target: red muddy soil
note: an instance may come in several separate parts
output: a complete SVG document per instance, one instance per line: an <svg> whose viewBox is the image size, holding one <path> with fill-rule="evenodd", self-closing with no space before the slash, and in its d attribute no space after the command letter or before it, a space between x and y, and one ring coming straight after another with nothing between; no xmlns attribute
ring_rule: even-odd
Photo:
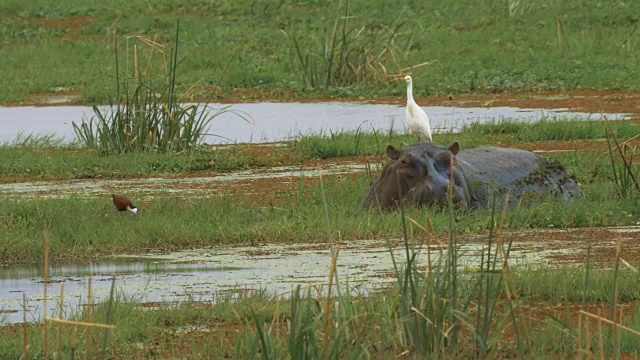
<svg viewBox="0 0 640 360"><path fill-rule="evenodd" d="M75 17L70 17L55 19L33 18L26 18L22 19L22 22L27 23L33 23L45 27L65 30L65 34L61 37L61 41L71 41L75 39L78 34L80 29L92 23L94 20L94 16L73 16Z"/></svg>
<svg viewBox="0 0 640 360"><path fill-rule="evenodd" d="M422 106L479 107L489 107L506 106L526 108L564 108L568 110L592 113L628 113L637 114L640 110L640 93L626 90L585 90L553 91L529 93L468 94L416 97L416 101ZM309 97L300 92L292 91L261 89L233 89L225 93L220 92L220 97L217 101L225 103L267 102L300 102L307 103L340 101L375 104L396 104L404 107L405 101L403 97L384 97L366 98L362 97L348 98L326 97Z"/></svg>
<svg viewBox="0 0 640 360"><path fill-rule="evenodd" d="M93 22L95 18L92 16L77 16L73 17L69 17L56 19L32 18L28 18L22 19L23 22L28 23L33 23L37 24L41 26L52 28L65 28L78 29L83 27Z"/></svg>
<svg viewBox="0 0 640 360"><path fill-rule="evenodd" d="M557 109L561 108L573 111L592 113L624 113L633 114L632 118L637 118L640 111L640 92L634 92L627 90L585 90L555 91L527 93L469 94L417 97L416 101L422 106L477 107L488 107L505 106L525 108ZM362 97L342 98L327 96L319 96L307 94L302 90L241 89L232 89L227 91L217 90L215 102L230 104L237 103L266 102L296 102L307 103L330 102L347 102L377 104L395 104L399 106L405 106L404 97L382 97L366 98ZM44 97L46 93L34 95L26 101L17 103L4 103L3 106L41 106L64 105L64 103L49 104ZM206 96L196 97L192 101L204 101ZM75 95L73 91L67 95ZM62 95L56 92L56 96Z"/></svg>

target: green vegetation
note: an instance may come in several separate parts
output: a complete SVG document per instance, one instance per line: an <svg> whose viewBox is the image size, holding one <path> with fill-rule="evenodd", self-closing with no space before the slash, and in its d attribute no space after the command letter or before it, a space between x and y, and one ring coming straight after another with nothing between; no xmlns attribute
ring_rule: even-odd
<svg viewBox="0 0 640 360"><path fill-rule="evenodd" d="M640 33L636 32L640 3L631 1L606 4L598 0L560 2L551 0L498 2L494 1L423 2L415 1L392 3L380 1L354 0L338 2L292 0L243 2L227 0L207 2L193 0L171 1L119 1L107 3L95 0L78 3L66 0L57 2L8 0L4 2L0 14L0 66L4 85L0 90L0 102L21 101L36 93L79 90L84 103L109 102L115 94L113 51L115 37L142 35L165 45L171 41L178 18L181 25L181 87L187 88L199 82L199 93L209 94L233 53L237 53L219 89L223 94L233 89L248 89L257 91L241 92L233 96L250 97L289 95L294 96L327 95L340 97L402 95L405 87L384 80L386 75L407 67L430 61L432 65L413 69L416 95L480 92L530 91L552 89L597 88L636 88L640 80L636 55ZM127 44L119 42L122 51Z"/></svg>
<svg viewBox="0 0 640 360"><path fill-rule="evenodd" d="M293 150L286 147L270 149L270 155L257 157L242 146L231 145L223 148L201 146L191 151L170 154L160 153L132 153L120 155L101 156L100 152L91 149L72 147L20 147L0 146L0 156L4 159L0 164L0 182L11 182L25 180L52 180L93 178L111 179L128 178L162 174L171 174L213 170L239 169L281 165L280 157Z"/></svg>
<svg viewBox="0 0 640 360"><path fill-rule="evenodd" d="M464 271L458 265L461 239L467 235L488 234L481 239L490 243L510 239L499 230L637 225L640 212L640 174L635 143L624 143L639 133L636 124L549 119L528 125L509 121L466 126L461 133L436 134L436 143L460 142L463 149L488 144L563 140L608 145L596 150L579 150L545 155L560 161L581 182L587 199L567 203L539 200L534 206L510 208L498 222L495 208L463 212L410 208L384 214L359 208L371 182L366 174L303 180L267 198L230 190L210 198L185 198L168 191L150 194L132 189L128 194L142 210L137 215L117 213L107 197L77 195L59 198L0 195L0 261L5 264L43 259L42 231L49 235L47 255L56 261L95 259L107 254L204 247L210 245L288 241L306 242L371 238L403 238L406 256L394 260L396 284L390 289L362 296L328 268L332 297L298 289L286 299L266 292L216 294L214 306L193 302L161 305L158 310L142 309L138 299L116 294L92 307L64 312L68 319L117 325L114 331L62 328L52 323L26 325L26 343L15 326L0 326L0 358L43 357L56 351L54 335L61 335L60 359L88 355L116 358L334 358L547 358L636 356L640 351L639 276L617 253L613 269L595 269L588 259L584 267L551 268L503 267L504 255L481 258L481 267ZM339 97L404 96L405 87L393 81L400 72L414 74L416 96L590 88L636 89L640 79L637 52L640 3L581 0L421 2L282 0L230 1L84 1L6 0L0 10L0 71L3 75L0 102L24 102L43 92L80 92L80 103L111 103L111 112L97 113L90 123L73 125L80 144L65 144L55 136L21 135L14 141L0 146L0 182L94 178L111 179L297 164L309 159L354 156L384 156L385 146L414 143L416 138L391 131L330 133L306 137L282 147L202 146L197 143L216 113L178 103L229 96L243 98L324 96ZM431 225L432 236L447 237L446 255L437 266L426 270L409 242L424 236L409 220ZM636 330L636 334L605 322L609 319ZM43 327L49 331L49 342L43 342Z"/></svg>
<svg viewBox="0 0 640 360"><path fill-rule="evenodd" d="M537 122L528 123L504 119L498 122L480 123L475 123L463 127L459 133L440 133L434 135L434 142L438 144L449 144L457 140L461 145L462 149L476 147L482 145L494 145L503 142L516 142L588 140L603 141L608 137L607 128L611 129L611 134L619 138L628 139L638 134L640 128L637 124L626 122L587 121L569 118L544 118ZM307 136L301 138L296 145L306 157L314 156L323 158L364 155L375 155L384 156L386 145L391 143L395 146L415 143L418 139L413 135L399 134L393 131L388 132L360 130Z"/></svg>
<svg viewBox="0 0 640 360"><path fill-rule="evenodd" d="M111 104L109 111L104 112L94 105L94 115L88 122L83 120L81 124L72 123L77 140L84 146L106 154L134 152L178 152L192 149L199 144L210 129L210 122L220 115L229 112L239 115L244 120L249 121L242 113L225 107L213 113L207 104L183 105L179 101L184 101L189 94L176 92L176 76L178 65L178 46L179 24L176 29L174 46L169 53L169 63L167 68L167 51L159 44L145 38L139 38L140 43L126 48L125 60L129 58L129 52L133 53L134 63L131 75L127 69L122 80L119 72L115 73L119 92L122 85L124 89L124 94L117 93L116 105ZM159 55L164 61L164 72L152 69L154 54ZM139 54L139 44L147 44L149 48L145 58ZM157 77L157 71L164 76L159 86L152 78ZM116 70L119 61L116 47ZM140 62L147 64L143 69Z"/></svg>
<svg viewBox="0 0 640 360"><path fill-rule="evenodd" d="M506 119L499 122L481 123L475 123L463 127L462 132L469 134L475 134L479 136L495 136L499 139L508 141L519 142L574 140L594 140L605 139L609 134L607 129L611 129L611 135L625 139L632 137L638 134L640 127L638 124L626 122L586 121L579 119L553 118L544 118L539 121L528 123L516 122Z"/></svg>
<svg viewBox="0 0 640 360"><path fill-rule="evenodd" d="M523 135L535 140L568 139L608 142L609 149L552 154L581 180L587 199L566 203L540 200L532 206L511 209L502 216L494 208L462 212L410 208L382 214L358 207L370 184L366 173L351 177L325 177L323 182L301 179L296 188L284 189L271 199L250 194L218 194L211 198L185 198L159 191L151 198L132 189L129 195L140 200L138 215L117 213L108 199L76 195L62 199L0 196L1 259L8 262L33 261L43 258L42 230L46 230L50 260L84 259L108 254L201 247L217 244L256 243L282 241L312 242L328 239L404 238L406 255L394 258L396 284L390 289L360 297L341 276L335 279L332 298L299 289L286 299L268 292L218 294L211 305L189 301L179 304L162 304L158 310L141 309L138 298L119 295L101 304L95 301L90 318L86 310L66 312L71 320L116 325L106 336L104 330L80 328L74 336L73 328L51 323L26 326L29 356L52 355L60 333L60 354L105 356L113 358L154 357L318 358L386 358L403 354L411 358L521 358L568 357L586 350L605 357L640 353L640 336L597 319L612 319L635 330L640 326L638 272L623 266L618 252L613 269L595 269L588 259L585 267L543 268L505 267L503 261L511 245L509 236L497 229L529 229L627 225L637 224L639 211L638 170L633 158L637 150L608 133L627 139L635 135L633 124L614 123L609 126L552 120L537 124L472 125L460 134L439 134L436 141L445 143L456 139L470 146L503 141L518 141ZM27 158L40 165L43 173L59 176L68 164L95 163L102 169L118 169L130 163L140 171L179 171L201 163L211 167L210 156L219 156L220 163L232 168L251 158L248 148L235 147L215 149L200 146L178 153L136 153L101 156L99 152L82 148L48 146L51 139L35 137L0 149L14 156L14 165ZM283 154L294 152L296 160L328 156L379 155L387 143L413 143L411 136L392 133L370 133L356 132L307 137L271 155L274 162ZM410 218L423 225L429 219L435 236L447 237L446 253L430 271L425 271L424 257L408 244L423 236L418 227L407 228ZM504 243L505 251L482 257L479 268L463 270L458 264L463 236L486 233L485 244ZM0 327L0 357L20 358L25 342L15 326ZM43 342L42 326L48 330L49 341ZM55 160L60 168L47 168Z"/></svg>
<svg viewBox="0 0 640 360"><path fill-rule="evenodd" d="M42 148L52 148L61 147L66 145L63 137L57 137L52 134L47 134L43 135L39 134L32 134L34 133L27 134L23 132L19 132L16 137L11 142L7 142L0 144L0 148L4 149L9 148L27 148L31 149Z"/></svg>
<svg viewBox="0 0 640 360"><path fill-rule="evenodd" d="M454 236L446 254L437 268L426 273L417 269L415 248L406 247L407 259L396 259L401 270L396 270L397 284L390 289L363 296L350 286L343 274L336 273L332 298L326 295L332 288L321 288L322 294L298 287L292 294L281 296L262 290L250 292L229 292L213 295L211 304L189 300L179 303L161 304L153 311L141 306L139 297L114 293L104 302L95 301L90 316L86 307L76 311L64 309L70 320L115 325L115 330L78 328L47 322L48 342L43 341L42 324L23 327L0 327L0 357L18 359L26 348L31 357L49 354L84 356L88 352L114 359L153 356L159 358L192 357L215 358L248 358L335 359L360 357L387 358L401 353L410 358L446 356L450 358L565 357L584 351L605 356L640 352L640 336L578 313L578 309L596 317L610 317L610 311L621 312L616 318L620 325L636 330L640 324L640 314L637 302L640 297L637 272L625 269L592 269L589 265L555 270L503 267L504 256L485 257L481 271L466 273L453 270L459 256ZM487 245L496 241L489 236ZM334 275L333 267L326 272Z"/></svg>
<svg viewBox="0 0 640 360"><path fill-rule="evenodd" d="M32 240L41 237L42 229L49 229L51 236L51 257L60 260L116 253L135 253L149 249L165 250L208 246L216 244L253 243L288 241L324 241L326 237L322 191L318 182L308 184L302 181L295 190L282 190L273 200L256 205L256 195L249 194L235 198L222 194L212 198L184 198L160 191L152 199L135 201L141 209L138 216L116 213L108 197L72 197L59 199L51 198L0 198L0 227L5 237L0 252L0 258L6 261L38 260L42 258L42 242ZM587 200L569 203L545 202L507 212L504 221L505 227L513 229L632 225L637 222L638 210L637 196L621 200L614 185L604 178L596 178L593 184L584 184ZM377 213L359 210L361 202L368 189L368 179L364 174L354 180L344 181L333 179L324 183L328 201L332 231L344 239L380 238L383 234ZM462 233L486 232L489 227L488 210L477 210L457 216L457 230ZM408 209L407 215L423 224L429 216L435 230L441 233L448 229L448 215L440 210ZM401 217L399 213L387 213L384 218L391 237L401 236ZM132 198L145 199L133 190L128 193Z"/></svg>
<svg viewBox="0 0 640 360"><path fill-rule="evenodd" d="M150 199L132 188L128 193L143 210L136 218L115 213L108 199L77 195L61 199L45 198L4 197L0 203L0 225L7 239L0 250L0 258L12 261L36 260L42 257L41 243L32 241L44 229L49 229L52 237L51 255L58 259L107 254L115 251L133 253L149 248L174 249L223 243L275 241L316 241L324 239L324 213L322 193L319 182L302 179L296 189L284 189L256 206L256 197L250 193L245 196L218 193L212 198L193 198L188 201L160 190ZM34 146L0 146L0 156L10 161L2 162L2 177L7 180L29 176L36 178L122 178L162 173L248 168L282 164L282 155L290 154L289 164L305 159L328 156L381 155L388 142L398 145L414 141L409 135L357 132L332 134L328 137L306 137L288 147L272 147L268 155L253 156L249 147L232 146L225 148L200 147L175 154L147 153L101 156L89 149L68 147L40 147L41 141L34 141ZM455 140L475 145L513 141L524 135L539 140L562 138L611 141L611 150L577 151L546 155L560 161L581 184L587 196L586 200L569 203L543 202L535 206L518 208L507 213L503 223L508 229L630 225L637 223L639 199L637 185L640 174L630 155L635 149L628 145L621 146L624 162L611 138L602 138L604 126L574 121L546 121L539 124L473 125L459 134L443 134L436 137L437 142L445 143ZM359 210L369 186L369 178L362 174L346 180L329 179L325 184L332 229L346 239L379 238L383 233L376 214ZM464 233L476 233L488 230L488 210L477 210L458 217L457 231ZM448 216L439 210L410 209L407 216L424 221L431 216L435 230L442 232L448 228ZM635 134L635 126L627 123L610 123L611 131L625 139ZM400 235L401 214L389 212L386 216L391 234Z"/></svg>
<svg viewBox="0 0 640 360"><path fill-rule="evenodd" d="M280 147L270 147L266 152L259 154L249 146L233 145L221 147L198 146L190 150L167 154L153 152L105 155L100 151L63 144L50 136L23 136L11 143L0 146L0 158L6 159L0 165L0 182L10 182L29 179L56 180L92 178L117 179L163 174L250 168L283 165L283 161L294 164L308 159L372 155L386 157L385 150L387 144L399 146L416 142L415 136L390 131L386 132L377 131L369 132L361 131L330 133L302 137L299 141ZM466 127L459 133L434 134L434 142L446 145L457 140L464 149L489 144L498 144L506 142L566 140L607 141L606 124L601 121L588 122L570 119L556 119L552 118L536 123L522 123L505 120L499 123L476 124ZM578 153L547 155L558 159L583 181L589 181L592 171L610 173L610 162L607 157L600 157L607 152L603 150L594 152L586 151ZM638 125L626 122L610 122L608 126L618 138L627 139L638 134Z"/></svg>

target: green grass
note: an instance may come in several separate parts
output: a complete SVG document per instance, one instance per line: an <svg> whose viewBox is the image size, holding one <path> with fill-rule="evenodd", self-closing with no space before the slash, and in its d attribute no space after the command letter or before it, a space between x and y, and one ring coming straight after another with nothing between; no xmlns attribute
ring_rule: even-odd
<svg viewBox="0 0 640 360"><path fill-rule="evenodd" d="M149 153L114 155L104 155L99 151L62 144L59 139L49 136L22 135L13 142L0 145L0 156L6 161L0 162L0 182L12 182L27 179L60 180L91 178L111 179L186 172L239 169L283 165L282 157L288 154L289 158L284 165L294 164L307 159L371 155L386 158L385 149L388 143L397 147L415 143L415 136L394 131L369 131L362 130L303 136L300 140L285 147L271 147L267 156L257 156L245 147L232 145L223 149L197 145L193 150L169 154ZM459 133L444 133L434 135L434 143L448 144L457 140L463 149L486 145L495 145L504 142L575 140L606 141L606 123L599 121L584 121L562 118L549 118L537 123L519 123L506 119L499 123L476 124L466 127ZM604 151L595 153L583 152L579 154L556 154L548 155L559 159L584 182L592 176L589 172L609 173L610 161L605 157L596 162L582 162L579 158L586 157L591 161L597 160ZM626 122L609 122L612 131L619 139L627 139L638 134L638 125Z"/></svg>
<svg viewBox="0 0 640 360"><path fill-rule="evenodd" d="M231 113L250 123L248 115L232 109L228 106L216 111L210 108L208 102L201 104L183 105L179 102L189 99L190 93L177 91L179 27L178 21L172 49L165 49L151 39L137 37L132 39L133 45L127 44L125 55L119 58L116 45L115 57L116 69L115 81L118 85L116 104L111 104L108 111L100 110L95 104L93 108L94 114L88 121L72 122L77 141L83 146L97 150L104 154L120 154L132 152L178 152L191 150L201 143L204 136L209 134L211 121L225 113ZM164 60L163 67L154 68L151 64ZM118 66L124 62L124 74L120 73ZM129 63L130 53L134 60L133 69Z"/></svg>
<svg viewBox="0 0 640 360"><path fill-rule="evenodd" d="M108 197L90 198L71 197L62 199L0 198L0 223L5 239L0 250L0 258L6 261L36 261L42 257L42 229L48 229L51 234L51 257L60 260L117 253L134 253L150 249L167 250L225 244L289 241L304 242L326 240L323 200L319 183L305 184L301 182L296 190L280 193L278 203L256 206L255 198L250 195L234 199L221 193L215 198L190 198L186 200L159 191L154 198L135 202L141 210L138 216L116 213ZM636 224L639 211L637 197L620 199L614 186L610 181L600 178L593 184L584 184L587 200L568 203L546 202L510 211L505 218L505 226L512 229L577 227L631 225ZM332 232L344 239L380 238L383 234L377 213L361 210L360 205L368 189L368 180L364 174L353 181L334 180L325 181ZM479 210L457 215L457 231L464 233L486 232L489 227L488 210ZM448 230L448 214L439 210L410 209L406 215L422 223L431 217L435 231L442 232ZM399 213L387 213L385 217L386 224L394 238L401 235L401 217ZM142 197L133 191L129 194L133 199Z"/></svg>
<svg viewBox="0 0 640 360"><path fill-rule="evenodd" d="M7 239L0 250L1 259L13 261L37 260L42 256L40 237L43 229L50 229L52 238L52 257L59 259L123 252L134 253L148 248L173 249L216 244L258 241L316 241L325 239L323 197L318 183L305 184L302 180L296 189L280 193L276 204L256 205L252 195L232 199L224 194L216 194L217 198L183 200L159 191L152 199L136 202L143 210L139 216L122 216L114 211L108 198L70 197L61 199L5 198L0 203L0 226ZM100 156L96 152L81 148L40 146L41 140L27 146L0 146L0 156L6 160L0 166L0 173L5 182L27 177L38 179L117 178L207 170L218 170L280 165L280 155L293 153L292 161L323 156L379 155L389 141L396 145L414 142L411 136L392 133L339 133L328 136L305 137L292 147L275 147L270 156L255 157L240 146L214 150L204 147L176 154L153 153ZM561 153L546 155L561 161L582 185L587 196L586 200L566 204L550 201L513 210L505 218L505 225L511 229L630 225L636 224L640 211L637 192L629 179L616 181L608 152L604 150ZM550 138L602 140L602 123L546 121L540 125L505 123L503 129L495 124L475 125L458 134L438 134L435 141L443 143L455 140L474 145L516 140L522 134L538 140ZM333 180L325 184L333 231L346 239L359 239L383 236L376 213L361 211L360 204L368 189L369 179L363 174L354 179ZM475 233L488 230L488 210L478 210L459 216L457 231L465 233ZM408 215L423 222L430 215L436 230L442 232L448 228L448 214L435 210L411 209ZM633 125L626 123L611 123L612 130L623 138L635 135ZM400 236L400 214L390 212L386 217L393 236ZM616 176L626 176L620 161L615 159ZM128 195L140 199L145 197L134 190ZM635 164L631 164L636 177L640 177Z"/></svg>
<svg viewBox="0 0 640 360"><path fill-rule="evenodd" d="M112 179L145 176L157 174L180 173L203 171L238 169L282 165L277 156L292 149L283 149L273 148L272 156L262 157L256 157L244 151L242 147L232 145L226 148L219 149L208 147L199 147L191 151L171 154L155 153L133 153L118 155L102 156L99 151L83 148L66 146L62 147L28 147L0 146L0 155L4 160L0 165L0 181L9 182L32 179L39 180L56 180L94 178Z"/></svg>
<svg viewBox="0 0 640 360"><path fill-rule="evenodd" d="M299 96L317 95L319 90L305 91L304 70L291 39L295 37L302 56L318 57L331 39L342 42L335 45L335 61L342 60L341 64L363 64L353 58L360 55L375 58L380 50L391 49L397 61L383 60L388 72L432 60L433 65L414 70L415 95L480 92L531 91L548 89L605 88L636 88L640 80L636 52L640 34L635 31L640 4L636 2L619 2L606 7L598 0L581 0L568 3L550 0L524 1L512 12L507 2L465 0L452 3L391 3L379 1L349 0L348 37L332 36L334 22L347 12L335 2L307 1L229 1L203 2L194 0L145 2L141 1L118 1L108 4L94 0L79 3L68 0L53 3L42 0L26 3L16 0L4 1L0 15L0 69L4 85L0 90L0 102L25 100L31 94L63 88L80 90L84 103L108 102L115 93L113 54L113 36L148 35L165 44L171 39L177 19L181 22L183 56L181 82L193 84L202 79L202 85L211 87L219 77L226 62L237 49L237 57L225 75L222 89L264 89L278 93L292 91ZM403 96L405 86L365 77L362 81L332 84L324 93L334 96ZM94 21L77 28L43 22L76 16L92 16ZM322 65L313 70L322 75ZM374 73L383 73L377 65Z"/></svg>
<svg viewBox="0 0 640 360"><path fill-rule="evenodd" d="M475 123L465 126L457 133L449 132L434 134L434 142L440 144L449 144L454 141L458 141L461 145L462 150L483 145L494 145L504 142L566 141L581 140L605 141L607 134L606 129L609 125L613 134L620 139L627 139L637 135L640 129L637 124L626 122L587 121L565 117L542 118L539 122L528 123L505 119L498 122L480 123ZM304 136L295 144L306 157L319 157L323 158L364 155L375 155L384 156L386 145L390 143L397 147L417 143L416 136L409 134L402 134L395 131L367 131L367 129L361 129L354 131L350 131Z"/></svg>
<svg viewBox="0 0 640 360"><path fill-rule="evenodd" d="M612 134L619 138L626 139L637 135L640 129L637 124L627 122L585 121L580 119L562 118L543 118L539 121L528 123L520 123L506 119L499 122L481 123L475 123L463 127L462 133L475 134L479 136L495 136L499 139L503 139L516 142L550 141L589 140L599 140L607 138L607 125L611 128Z"/></svg>
<svg viewBox="0 0 640 360"><path fill-rule="evenodd" d="M23 132L18 132L17 137L10 142L6 142L0 145L1 148L13 147L14 148L28 148L32 149L37 148L52 148L65 146L69 145L65 141L63 137L58 137L53 134L35 134L31 133L27 134Z"/></svg>
<svg viewBox="0 0 640 360"><path fill-rule="evenodd" d="M458 271L459 234L485 232L492 243L497 214L491 209L457 213L426 209L409 209L383 214L384 228L376 211L363 211L358 207L368 188L368 178L363 174L355 178L331 178L322 183L300 182L296 190L280 193L277 203L257 205L254 196L233 198L222 193L218 198L181 199L164 192L138 205L142 209L137 216L115 213L108 198L0 198L0 226L3 236L0 258L10 261L37 260L43 258L42 231L47 230L50 257L55 261L115 253L200 247L223 243L282 241L325 241L327 236L346 240L367 238L404 237L407 256L397 257L396 287L364 298L356 295L342 279L336 280L334 297L330 300L309 292L294 291L291 299L277 302L274 295L263 291L248 295L216 297L217 303L208 309L191 303L163 305L159 310L148 311L137 307L137 298L121 298L94 306L92 321L112 323L117 326L101 348L102 332L94 329L93 355L102 352L112 357L152 356L162 358L184 357L289 358L387 358L401 354L414 358L521 358L570 357L590 343L596 357L600 343L606 354L619 357L621 352L636 354L640 351L640 337L605 325L602 333L597 331L596 321L590 320L591 333L585 331L586 318L578 321L577 308L593 312L594 305L608 308L602 315L610 318L625 302L636 307L620 322L636 330L640 325L638 273L621 267L617 258L614 269L595 269L588 260L584 267L566 267L559 269L518 267L507 269L483 257L478 271ZM638 192L614 179L614 174L625 175L616 156L612 162L600 151L554 154L582 181L587 199L563 204L544 200L529 207L512 209L505 214L504 223L506 229L627 225L636 224L639 212ZM448 235L447 255L436 268L426 274L408 241L405 215L422 223L430 216L435 232ZM333 134L328 149L379 152L380 137L397 135ZM602 139L598 128L565 127L566 131L541 131L563 125L551 122L528 133L552 136ZM15 327L0 327L0 356L10 358L20 358L22 341ZM507 124L508 131L495 131L495 125L470 129L461 135L479 143L524 133ZM28 326L30 356L46 353L40 326ZM62 333L62 353L82 355L85 347L75 345L68 327ZM85 311L72 314L73 319L88 321ZM320 140L301 152L321 156L309 150L322 145ZM622 129L618 136L629 137L628 129ZM79 338L83 340L87 333L80 329ZM51 325L49 340L57 329ZM43 151L37 144L28 149ZM187 331L195 327L208 332ZM622 185L630 191L619 191Z"/></svg>

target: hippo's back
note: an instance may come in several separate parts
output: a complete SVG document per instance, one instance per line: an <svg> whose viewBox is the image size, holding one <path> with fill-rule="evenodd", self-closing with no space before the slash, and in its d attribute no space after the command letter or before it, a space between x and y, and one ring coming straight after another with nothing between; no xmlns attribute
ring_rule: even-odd
<svg viewBox="0 0 640 360"><path fill-rule="evenodd" d="M530 174L537 165L540 156L528 151L518 149L489 146L485 146L462 151L457 156L457 161L466 178L472 180L478 180L498 185L509 184Z"/></svg>
<svg viewBox="0 0 640 360"><path fill-rule="evenodd" d="M512 200L516 201L529 194L549 194L561 200L565 200L585 196L573 177L569 175L562 165L557 161L545 158L532 152L518 149L484 146L463 151L457 155L457 165L463 173L468 186L473 206L486 206L489 201L491 189L496 189L500 199L508 191Z"/></svg>

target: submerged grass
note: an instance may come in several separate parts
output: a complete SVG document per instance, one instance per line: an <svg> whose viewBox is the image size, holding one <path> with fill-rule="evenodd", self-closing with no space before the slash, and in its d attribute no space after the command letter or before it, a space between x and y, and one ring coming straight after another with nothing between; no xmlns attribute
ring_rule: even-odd
<svg viewBox="0 0 640 360"><path fill-rule="evenodd" d="M59 137L53 134L35 134L31 133L27 134L24 132L18 132L17 136L13 141L0 144L0 148L27 148L31 149L40 148L48 148L66 146L65 141L63 137Z"/></svg>

